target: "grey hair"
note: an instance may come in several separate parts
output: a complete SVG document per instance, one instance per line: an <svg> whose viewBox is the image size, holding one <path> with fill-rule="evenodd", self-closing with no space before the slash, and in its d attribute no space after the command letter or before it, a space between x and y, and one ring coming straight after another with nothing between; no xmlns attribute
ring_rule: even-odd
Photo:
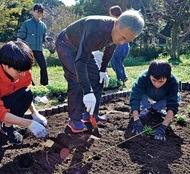
<svg viewBox="0 0 190 174"><path fill-rule="evenodd" d="M141 12L133 9L129 9L131 10L128 10L122 13L118 19L118 27L122 29L123 28L130 27L132 32L136 33L137 37L140 34L144 26L144 20L142 14L140 13Z"/></svg>

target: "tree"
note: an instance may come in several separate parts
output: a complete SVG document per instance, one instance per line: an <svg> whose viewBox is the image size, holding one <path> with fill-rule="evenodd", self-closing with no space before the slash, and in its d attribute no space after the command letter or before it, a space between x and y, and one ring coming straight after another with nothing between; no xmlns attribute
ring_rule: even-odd
<svg viewBox="0 0 190 174"><path fill-rule="evenodd" d="M152 0L146 0L149 2L145 4L144 1L141 1L141 4L146 17L146 25L148 25L148 30L153 33L154 33L157 38L161 38L165 40L166 40L166 50L172 59L175 59L179 57L180 53L183 43L187 37L190 33L190 0L156 0L158 1ZM167 27L165 26L170 26L170 33L166 35L162 32L164 27Z"/></svg>
<svg viewBox="0 0 190 174"><path fill-rule="evenodd" d="M1 20L0 27L0 40L4 42L10 40L15 40L18 27L18 21L23 11L28 11L30 7L33 3L32 0L1 0L0 9L0 14L1 12L0 19Z"/></svg>
<svg viewBox="0 0 190 174"><path fill-rule="evenodd" d="M34 3L40 3L46 8L52 8L56 7L60 5L64 5L62 4L64 3L59 0L34 0Z"/></svg>
<svg viewBox="0 0 190 174"><path fill-rule="evenodd" d="M61 5L54 8L46 8L44 14L43 19L42 19L47 26L48 30L48 35L54 38L54 40L55 40L58 34L71 23L77 20L78 19L76 15L73 13L71 9L62 5ZM44 46L49 50L51 54L55 52L55 47L54 42L50 42L52 43L45 43Z"/></svg>
<svg viewBox="0 0 190 174"><path fill-rule="evenodd" d="M73 7L75 11L75 15L76 14L80 16L97 15L109 15L108 11L111 6L115 5L119 5L124 10L126 9L127 5L126 1L120 0L114 1L116 0L95 0L97 1L91 0L78 0L77 2L76 0L76 5Z"/></svg>

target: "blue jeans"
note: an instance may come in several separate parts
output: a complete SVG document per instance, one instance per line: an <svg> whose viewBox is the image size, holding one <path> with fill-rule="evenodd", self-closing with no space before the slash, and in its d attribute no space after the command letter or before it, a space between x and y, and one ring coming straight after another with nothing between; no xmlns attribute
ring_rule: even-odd
<svg viewBox="0 0 190 174"><path fill-rule="evenodd" d="M163 109L165 109L166 105L166 98L161 99L163 100L158 101L154 101L153 105L152 106L150 100L151 100L147 95L143 94L141 101L142 109L150 109L151 107L156 110L161 111ZM178 93L178 102L180 102L181 98L180 93Z"/></svg>
<svg viewBox="0 0 190 174"><path fill-rule="evenodd" d="M68 99L68 112L69 118L74 119L72 120L80 121L82 118L82 113L84 113L86 109L85 108L83 101L83 92L79 83L77 79L77 77L75 69L75 60L77 53L77 52L68 42L64 34L63 35L59 35L56 42L56 49L60 60L64 70L64 75L68 83L68 93L67 91ZM103 86L103 82L101 85L99 82L100 77L99 76L99 70L97 65L92 55L92 59L88 59L87 67L88 75L89 80L95 96L96 98L96 104L94 112L95 115L98 115L100 102L102 93Z"/></svg>
<svg viewBox="0 0 190 174"><path fill-rule="evenodd" d="M127 77L125 72L125 68L123 64L125 58L128 56L130 47L128 43L127 43L123 45L118 45L115 50L115 51L112 56L110 60L111 64L112 67L116 74L118 80L121 80L123 83L126 78Z"/></svg>

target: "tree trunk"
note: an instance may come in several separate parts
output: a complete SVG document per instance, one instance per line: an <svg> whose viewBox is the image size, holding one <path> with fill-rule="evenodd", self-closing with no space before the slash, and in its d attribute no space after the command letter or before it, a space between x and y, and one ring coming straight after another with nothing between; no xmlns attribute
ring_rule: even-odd
<svg viewBox="0 0 190 174"><path fill-rule="evenodd" d="M171 44L170 53L171 59L176 59L177 58L178 50L179 49L177 49L179 45L178 44L178 30L179 24L177 23L173 23L173 27L171 31Z"/></svg>

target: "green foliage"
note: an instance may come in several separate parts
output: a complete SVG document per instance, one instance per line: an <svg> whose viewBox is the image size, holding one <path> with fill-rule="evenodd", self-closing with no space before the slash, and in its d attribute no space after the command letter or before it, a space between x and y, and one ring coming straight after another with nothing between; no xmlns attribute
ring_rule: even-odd
<svg viewBox="0 0 190 174"><path fill-rule="evenodd" d="M48 0L34 0L34 3L39 3L44 4L42 5L46 8L53 8L60 5L64 5L62 4L64 3L59 0L50 0L52 1Z"/></svg>
<svg viewBox="0 0 190 174"><path fill-rule="evenodd" d="M112 88L116 86L117 86L117 79L112 77L109 77L109 83L108 87Z"/></svg>
<svg viewBox="0 0 190 174"><path fill-rule="evenodd" d="M22 12L25 11L29 11L33 2L32 0L14 0L10 1L2 0L1 3L2 3L0 6L0 14L1 12L0 19L1 20L0 27L0 41L3 42L1 41L5 42L9 40L16 40L16 36L19 25L19 19L22 15Z"/></svg>
<svg viewBox="0 0 190 174"><path fill-rule="evenodd" d="M135 66L142 65L140 66L144 65L148 65L150 63L146 61L144 57L132 57L130 54L124 61L124 63L123 61L124 66L128 67L129 66Z"/></svg>
<svg viewBox="0 0 190 174"><path fill-rule="evenodd" d="M49 89L49 93L56 93L57 94L66 92L66 88L65 84L64 84L60 82L56 82L56 83L48 85L47 86L48 91Z"/></svg>
<svg viewBox="0 0 190 174"><path fill-rule="evenodd" d="M60 60L58 58L57 53L53 53L55 54L51 54L47 56L48 55L45 56L46 58L47 63L49 67L52 66L61 66Z"/></svg>
<svg viewBox="0 0 190 174"><path fill-rule="evenodd" d="M50 92L49 89L45 86L32 86L31 89L33 93L34 96L42 96L46 95Z"/></svg>
<svg viewBox="0 0 190 174"><path fill-rule="evenodd" d="M54 94L58 94L66 92L66 87L64 83L58 82L54 82L56 83L45 86L32 86L31 89L35 97L36 96L41 96Z"/></svg>
<svg viewBox="0 0 190 174"><path fill-rule="evenodd" d="M190 103L189 105L188 103L187 108L188 113L190 113Z"/></svg>
<svg viewBox="0 0 190 174"><path fill-rule="evenodd" d="M153 136L154 134L154 129L153 131L152 127L145 125L143 130L144 130L146 135L149 136Z"/></svg>
<svg viewBox="0 0 190 174"><path fill-rule="evenodd" d="M187 119L185 115L181 114L177 114L176 117L177 122L180 123L184 123L186 120Z"/></svg>
<svg viewBox="0 0 190 174"><path fill-rule="evenodd" d="M163 47L155 45L147 45L144 47L140 47L134 46L136 47L131 47L130 51L130 55L133 57L137 57L141 56L142 57L147 61L153 60L153 59L157 58L159 54L163 52Z"/></svg>

